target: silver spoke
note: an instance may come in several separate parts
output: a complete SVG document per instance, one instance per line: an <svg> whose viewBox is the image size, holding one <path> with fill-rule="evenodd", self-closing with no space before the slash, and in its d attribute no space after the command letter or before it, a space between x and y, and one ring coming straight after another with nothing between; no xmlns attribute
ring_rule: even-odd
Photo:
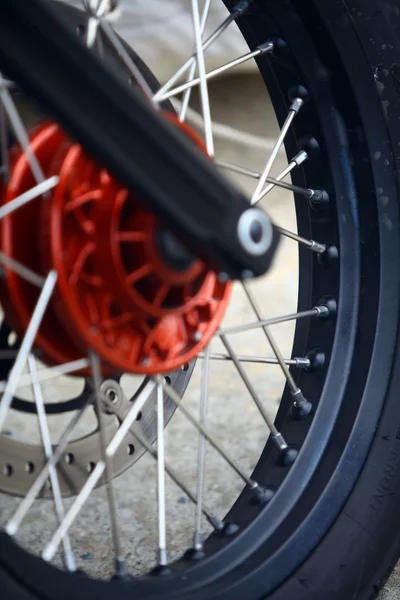
<svg viewBox="0 0 400 600"><path fill-rule="evenodd" d="M86 42L87 45L90 49L95 44L98 30L100 22L100 18L105 14L106 10L109 5L109 0L100 0L88 1L84 0L83 2L84 6L90 15L88 22Z"/></svg>
<svg viewBox="0 0 400 600"><path fill-rule="evenodd" d="M40 434L46 460L51 459L53 454L51 441L40 384L36 381L32 386L36 407ZM61 523L64 517L64 510L60 486L56 469L53 464L49 469L49 475L51 486L55 510L58 522ZM63 543L63 548L65 564L68 571L72 572L76 570L76 566L69 537L65 536ZM31 375L36 374L36 358L31 354L28 358L28 364Z"/></svg>
<svg viewBox="0 0 400 600"><path fill-rule="evenodd" d="M253 399L257 407L269 430L270 430L272 439L279 451L285 450L288 446L282 435L277 429L271 418L270 418L263 405L240 362L226 336L220 335L221 340L233 362L237 370L249 393Z"/></svg>
<svg viewBox="0 0 400 600"><path fill-rule="evenodd" d="M58 462L67 447L68 444L76 427L82 418L86 411L87 406L91 401L90 397L86 404L72 418L67 427L61 436L53 452L26 495L21 502L18 508L5 527L5 531L11 536L16 534L23 520L49 477L50 471Z"/></svg>
<svg viewBox="0 0 400 600"><path fill-rule="evenodd" d="M25 374L21 376L17 384L17 389L21 387L28 386L35 382L39 382L52 379L60 376L61 375L65 375L76 372L89 366L89 359L80 359L78 360L69 362L59 366L42 369L37 371L35 375ZM0 392L4 391L8 383L3 380L0 384Z"/></svg>
<svg viewBox="0 0 400 600"><path fill-rule="evenodd" d="M185 121L186 115L190 100L191 92L191 87L185 91L182 100L182 105L179 114L179 121L181 122ZM202 38L203 40L203 36L208 16L211 3L211 0L206 0L203 10L200 26ZM187 82L190 82L194 78L196 70L197 62L197 58L192 64L189 70L187 77Z"/></svg>
<svg viewBox="0 0 400 600"><path fill-rule="evenodd" d="M206 76L206 71L200 21L200 13L198 0L191 0L194 32L197 54L197 65L199 74L200 88L200 97L205 129L205 140L207 152L210 157L214 157L214 147L211 118L209 97Z"/></svg>
<svg viewBox="0 0 400 600"><path fill-rule="evenodd" d="M263 330L270 345L278 361L291 392L294 401L297 407L302 408L309 404L307 400L305 399L301 390L297 385L288 367L285 362L279 347L268 326L263 326ZM241 283L251 306L259 321L262 321L262 315L249 289L249 286L244 282Z"/></svg>
<svg viewBox="0 0 400 600"><path fill-rule="evenodd" d="M167 566L167 560L166 522L166 509L165 486L165 454L164 431L164 412L163 391L162 386L159 382L157 385L157 495L158 517L158 562L160 566Z"/></svg>
<svg viewBox="0 0 400 600"><path fill-rule="evenodd" d="M57 186L59 180L59 176L54 176L31 188L6 204L0 207L0 219L13 212L19 208L25 205L31 201L44 194L51 189Z"/></svg>
<svg viewBox="0 0 400 600"><path fill-rule="evenodd" d="M240 8L234 7L231 13L219 26L206 40L202 45L203 52L209 48L211 44L215 42L219 37L235 19L247 9L249 2L241 2ZM193 53L192 55L178 70L158 91L153 98L153 102L158 103L160 98L178 81L197 59L197 54Z"/></svg>
<svg viewBox="0 0 400 600"><path fill-rule="evenodd" d="M194 538L193 543L195 551L202 551L203 547L203 537L201 524L202 522L202 508L204 484L205 456L205 438L204 434L200 432L199 437L197 475L197 502L195 514L195 519ZM202 373L202 379L200 403L200 410L199 421L203 428L206 426L208 398L209 368L210 370L210 348L209 345L205 348L204 355L204 359Z"/></svg>
<svg viewBox="0 0 400 600"><path fill-rule="evenodd" d="M254 356L242 355L238 354L237 357L240 362L248 363L265 364L270 364L275 365L279 364L277 358L269 358L258 356ZM310 360L307 358L295 358L291 359L284 359L286 364L289 366L292 366L304 369L308 369L311 364ZM210 353L209 358L213 360L229 362L233 360L229 354L219 353ZM200 353L197 358L204 359L205 357L205 353Z"/></svg>
<svg viewBox="0 0 400 600"><path fill-rule="evenodd" d="M0 408L0 432L3 427L13 397L18 386L18 382L21 376L22 372L32 348L35 338L54 289L57 279L57 275L55 271L51 271L47 277L44 285L34 310L20 347L18 354L8 378L4 393L1 399Z"/></svg>
<svg viewBox="0 0 400 600"><path fill-rule="evenodd" d="M27 132L10 93L6 87L0 85L0 99L3 105L16 138L25 154L27 160L33 175L37 183L41 183L46 179L36 156L32 150ZM0 84L3 82L2 78L0 78Z"/></svg>
<svg viewBox="0 0 400 600"><path fill-rule="evenodd" d="M86 501L102 476L105 470L105 463L102 459L97 464L74 501L64 519L45 548L42 555L43 559L48 561L52 559L57 551L59 545L77 516L83 507ZM106 448L106 457L112 458L127 434L132 424L136 419L139 413L147 400L147 396L141 395L136 403L131 407L124 420Z"/></svg>
<svg viewBox="0 0 400 600"><path fill-rule="evenodd" d="M309 240L295 233L280 227L276 227L280 234L293 240L298 242L299 244L304 245L314 252L318 254L323 254L326 250L326 245L313 240Z"/></svg>
<svg viewBox="0 0 400 600"><path fill-rule="evenodd" d="M240 466L229 454L208 430L187 410L179 396L171 386L165 382L161 376L155 376L156 383L161 383L164 390L169 397L176 406L194 426L198 431L198 432L203 434L205 438L225 460L237 474L251 489L255 491L259 489L258 483L246 475L245 471Z"/></svg>
<svg viewBox="0 0 400 600"><path fill-rule="evenodd" d="M23 279L36 286L42 288L45 282L45 278L38 274L33 271L19 262L5 254L4 252L0 251L0 264L13 271Z"/></svg>
<svg viewBox="0 0 400 600"><path fill-rule="evenodd" d="M114 564L116 577L122 578L125 574L125 558L122 549L121 541L118 523L115 494L113 484L113 476L112 463L106 453L106 447L107 443L105 435L104 417L101 399L101 383L100 362L98 356L93 353L90 356L90 360L94 386L95 392L95 401L96 411L99 427L99 435L102 459L105 465L106 485L109 508L112 536L114 548Z"/></svg>
<svg viewBox="0 0 400 600"><path fill-rule="evenodd" d="M257 201L277 156L292 123L295 117L303 105L303 101L300 98L296 98L292 103L287 117L283 125L279 136L271 153L252 197L251 202L253 204Z"/></svg>
<svg viewBox="0 0 400 600"><path fill-rule="evenodd" d="M320 305L309 310L277 317L273 317L268 319L263 319L247 324L227 327L219 330L216 334L223 335L241 333L275 324L304 318L321 317L327 317L329 314L329 309L324 305Z"/></svg>
<svg viewBox="0 0 400 600"><path fill-rule="evenodd" d="M265 44L258 46L255 50L245 54L206 73L205 78L207 81L253 58L272 52L274 46L272 42L266 42ZM200 84L201 82L200 76L192 79L181 85L168 91L159 101L163 101L190 89Z"/></svg>

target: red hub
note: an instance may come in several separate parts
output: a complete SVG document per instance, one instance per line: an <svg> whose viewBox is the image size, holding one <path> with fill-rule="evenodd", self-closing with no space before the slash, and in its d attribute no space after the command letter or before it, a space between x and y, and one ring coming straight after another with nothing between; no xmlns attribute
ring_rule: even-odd
<svg viewBox="0 0 400 600"><path fill-rule="evenodd" d="M35 199L2 220L1 251L38 273L44 274L54 268L58 275L56 290L35 342L48 362L59 364L80 358L93 348L107 365L119 371L150 374L170 371L190 361L204 348L221 322L231 291L230 283L221 283L202 261L190 257L179 244L143 206L135 194L121 187L76 144L71 143L56 125L45 125L31 133L31 145L46 175L59 175L59 183L49 196ZM33 312L40 290L7 267L1 288L1 299L8 323L22 336ZM11 152L11 177L2 194L2 204L8 202L34 185L26 155L14 148ZM203 149L202 141L187 127L178 124L196 145ZM166 116L178 125L176 117Z"/></svg>

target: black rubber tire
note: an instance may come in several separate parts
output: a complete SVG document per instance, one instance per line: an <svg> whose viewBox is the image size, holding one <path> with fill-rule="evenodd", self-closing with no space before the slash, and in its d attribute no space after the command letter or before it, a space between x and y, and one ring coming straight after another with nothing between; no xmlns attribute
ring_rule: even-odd
<svg viewBox="0 0 400 600"><path fill-rule="evenodd" d="M394 340L387 349L390 357L382 367L382 379L390 381L383 397L377 394L375 405L363 401L352 432L351 446L327 483L324 501L318 502L309 514L301 535L295 530L285 544L287 552L296 557L295 567L281 563L279 583L271 583L267 563L233 588L211 588L202 595L195 593L192 598L254 600L264 597L273 600L372 600L384 584L400 553L400 512L398 506L400 498L400 349L398 332L400 311L399 184L397 165L400 158L400 0L279 0L289 11L292 6L309 16L307 24L311 38L315 26L317 36L325 35L341 59L341 67L350 81L355 81L354 98L364 122L368 124L367 136L371 162L376 159L373 166L374 188L371 192L378 206L380 235L394 238L389 250L382 250L382 273L391 280L391 289L381 290L390 298L391 322L380 319L376 331L376 348L385 347L385 340ZM22 582L24 565L20 564L19 573L14 564L13 575L0 563L0 587L2 600L53 600L58 594L34 596ZM349 490L339 505L328 500L338 486L345 487L349 479ZM374 396L367 380L364 395ZM274 0L256 0L261 4L270 5ZM353 469L352 460L362 465L361 469ZM380 189L381 181L385 181L385 196ZM317 66L310 65L311 75L313 68L317 72ZM96 597L94 593L81 598ZM375 354L372 363L376 365ZM179 595L180 600L187 596Z"/></svg>

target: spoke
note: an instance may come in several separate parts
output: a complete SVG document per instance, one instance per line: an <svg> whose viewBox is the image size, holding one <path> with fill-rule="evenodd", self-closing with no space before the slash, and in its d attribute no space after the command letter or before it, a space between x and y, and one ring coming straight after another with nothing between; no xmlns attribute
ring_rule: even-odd
<svg viewBox="0 0 400 600"><path fill-rule="evenodd" d="M52 538L45 548L42 555L43 559L47 561L51 560L57 551L59 545L82 508L105 471L105 464L104 460L100 460L90 475L70 508L63 521L54 534ZM139 413L142 409L147 399L146 395L140 395L127 414L124 420L106 448L106 454L107 458L112 458L124 439L132 424L136 419Z"/></svg>
<svg viewBox="0 0 400 600"><path fill-rule="evenodd" d="M205 139L207 152L210 157L214 157L214 144L213 140L211 116L207 81L206 78L206 71L200 19L199 5L198 0L192 0L192 12L197 55L197 64L199 75L201 104L205 128Z"/></svg>
<svg viewBox="0 0 400 600"><path fill-rule="evenodd" d="M280 227L277 227L277 229L281 235L287 237L296 241L300 244L304 245L314 252L318 254L323 254L326 250L326 245L313 240L309 240L303 237L302 237L295 233Z"/></svg>
<svg viewBox="0 0 400 600"><path fill-rule="evenodd" d="M268 326L263 326L263 330L270 345L278 361L286 380L295 403L297 407L302 408L309 404L307 400L304 397L301 390L297 385L288 367L285 362L279 347ZM243 288L251 306L259 321L262 322L262 315L249 289L249 287L246 283L242 281Z"/></svg>
<svg viewBox="0 0 400 600"><path fill-rule="evenodd" d="M279 364L277 358L269 358L258 356L236 355L239 361L245 363L268 364L276 365ZM292 366L304 369L308 369L311 364L309 358L296 358L290 359L284 359L286 364L289 366ZM220 361L232 361L232 357L228 354L220 353L210 353L210 359ZM204 359L205 357L204 353L200 353L197 358ZM257 325L259 326L259 322Z"/></svg>
<svg viewBox="0 0 400 600"><path fill-rule="evenodd" d="M218 167L225 169L256 179L260 179L261 173L258 171L244 167L225 161L220 160L216 160L215 163ZM276 180L281 181L285 177L297 166L303 163L308 157L307 153L305 151L301 151L291 160L289 164L276 178ZM274 184L271 184L271 190L274 186Z"/></svg>
<svg viewBox="0 0 400 600"><path fill-rule="evenodd" d="M157 494L158 516L158 535L159 539L158 556L158 562L160 566L167 566L167 561L166 523L166 509L165 486L165 455L164 432L164 413L163 390L159 382L157 385Z"/></svg>
<svg viewBox="0 0 400 600"><path fill-rule="evenodd" d="M36 405L39 428L46 460L51 459L53 454L51 441L40 384L36 381L32 386L35 401ZM64 510L60 486L56 469L53 464L49 469L49 475L57 520L60 524L64 517ZM65 536L63 543L64 559L67 570L72 572L76 570L76 566L69 537ZM36 372L36 358L31 354L28 358L29 371L33 376Z"/></svg>
<svg viewBox="0 0 400 600"><path fill-rule="evenodd" d="M257 494L260 489L258 483L246 475L244 471L236 461L229 454L208 430L187 410L179 396L171 386L164 381L163 377L159 376L155 376L155 381L162 384L163 389L172 401L181 411L185 416L204 437L225 460L243 481Z"/></svg>
<svg viewBox="0 0 400 600"><path fill-rule="evenodd" d="M7 114L8 118L18 142L25 154L36 183L42 183L45 179L42 169L38 161L36 156L32 150L27 132L10 93L4 86L0 86L0 99ZM3 82L2 78L0 78L0 84Z"/></svg>
<svg viewBox="0 0 400 600"><path fill-rule="evenodd" d="M100 0L90 1L84 0L83 2L84 6L90 15L88 23L86 43L89 48L93 47L94 43L96 42L97 34L101 17L106 13L106 10L109 6L109 0Z"/></svg>
<svg viewBox="0 0 400 600"><path fill-rule="evenodd" d="M8 134L5 109L3 105L0 101L0 150L1 164L0 171L4 182L8 182L9 178L9 167L8 144Z"/></svg>
<svg viewBox="0 0 400 600"><path fill-rule="evenodd" d="M197 502L195 516L195 521L194 538L193 542L195 551L202 551L204 540L201 527L202 517L202 508L204 484L205 454L205 437L203 433L199 433L197 479ZM207 413L208 395L209 372L210 362L210 347L206 346L204 353L204 358L202 374L202 380L200 404L200 412L199 421L203 428L206 426Z"/></svg>
<svg viewBox="0 0 400 600"><path fill-rule="evenodd" d="M244 12L248 5L248 2L239 2L237 6L233 8L232 12L206 40L202 45L202 50L203 52L208 49L211 44L216 41L219 37L234 20ZM160 98L170 89L193 64L195 64L198 58L195 51L190 58L178 70L158 91L153 98L153 102L158 103Z"/></svg>
<svg viewBox="0 0 400 600"><path fill-rule="evenodd" d="M25 205L34 199L44 194L51 189L57 186L59 180L59 176L54 176L31 188L27 191L23 193L6 204L0 207L0 219L13 212L19 208Z"/></svg>
<svg viewBox="0 0 400 600"><path fill-rule="evenodd" d="M205 77L207 81L249 60L271 52L274 47L272 42L267 42L259 46L254 50L212 70L205 74ZM163 101L190 89L200 84L201 82L200 76L196 78L193 78L177 87L170 90L162 97L160 101Z"/></svg>
<svg viewBox="0 0 400 600"><path fill-rule="evenodd" d="M13 271L23 279L36 286L42 288L45 282L45 278L38 274L33 271L19 262L5 254L4 252L0 251L0 263L6 267Z"/></svg>
<svg viewBox="0 0 400 600"><path fill-rule="evenodd" d="M89 363L88 359L81 359L69 362L59 366L42 369L36 372L35 375L25 374L21 376L16 387L18 388L30 385L33 383L52 379L62 375L66 375L70 373L74 373L89 366ZM8 383L3 381L0 384L0 392L4 391Z"/></svg>
<svg viewBox="0 0 400 600"><path fill-rule="evenodd" d="M259 411L271 433L272 439L279 451L285 450L288 446L282 435L277 429L274 423L269 416L248 377L226 336L220 334L220 338L233 362L241 378L254 401Z"/></svg>
<svg viewBox="0 0 400 600"><path fill-rule="evenodd" d="M123 554L118 523L115 494L113 486L113 476L112 463L106 453L106 442L104 420L103 407L101 401L101 383L100 362L98 356L92 353L90 356L90 360L94 386L96 411L99 427L99 435L102 459L105 465L106 485L109 508L113 543L114 547L114 560L115 574L119 579L125 576L125 558Z"/></svg>
<svg viewBox="0 0 400 600"><path fill-rule="evenodd" d="M259 180L258 184L252 197L251 202L253 204L257 201L277 156L292 123L295 117L303 105L303 101L299 98L296 98L292 103L287 117L282 127L280 134L272 151L262 174Z"/></svg>
<svg viewBox="0 0 400 600"><path fill-rule="evenodd" d="M323 317L327 317L329 314L329 310L324 304L313 308L309 310L277 317L273 317L269 319L261 319L255 322L242 325L232 326L221 329L216 333L223 335L241 333L279 323L302 319L302 318Z"/></svg>
<svg viewBox="0 0 400 600"><path fill-rule="evenodd" d="M191 88L188 88L185 92L182 99L182 105L179 114L179 121L184 123L186 116L187 110L190 102ZM203 41L203 36L208 16L211 3L211 0L206 0L203 11L200 27L202 38ZM194 78L197 64L197 58L191 65L189 71L187 75L187 82L189 82Z"/></svg>
<svg viewBox="0 0 400 600"><path fill-rule="evenodd" d="M29 324L27 328L16 359L9 375L3 395L0 404L0 431L1 431L14 395L18 385L22 372L32 348L35 338L54 289L57 279L57 275L55 271L51 271L47 277L44 285L34 310Z"/></svg>
<svg viewBox="0 0 400 600"><path fill-rule="evenodd" d="M16 534L23 520L49 477L52 467L55 467L67 447L69 442L76 427L85 413L87 407L93 398L89 398L84 406L72 418L64 432L61 436L51 456L34 482L12 517L8 522L5 529L7 533L11 536Z"/></svg>

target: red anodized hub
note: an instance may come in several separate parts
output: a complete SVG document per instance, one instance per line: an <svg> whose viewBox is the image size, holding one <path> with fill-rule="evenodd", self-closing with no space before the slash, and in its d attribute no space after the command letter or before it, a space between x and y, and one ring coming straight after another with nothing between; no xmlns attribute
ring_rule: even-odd
<svg viewBox="0 0 400 600"><path fill-rule="evenodd" d="M85 357L90 349L97 353L105 364L118 371L148 374L171 371L192 360L206 345L220 324L230 296L231 284L220 282L201 260L194 259L178 268L165 259L159 243L160 223L141 203L134 193L122 187L102 168L86 155L80 146L68 140L57 125L45 124L31 133L31 146L46 176L59 175L59 183L48 196L38 198L4 218L1 225L1 251L43 276L52 268L57 272L57 286L35 342L47 362L58 364ZM7 320L19 335L23 335L41 290L6 267L0 294ZM10 154L10 180L3 190L1 198L3 205L35 185L25 153L14 147ZM175 117L168 115L169 119L181 127L200 149L203 142L186 126L179 125Z"/></svg>

